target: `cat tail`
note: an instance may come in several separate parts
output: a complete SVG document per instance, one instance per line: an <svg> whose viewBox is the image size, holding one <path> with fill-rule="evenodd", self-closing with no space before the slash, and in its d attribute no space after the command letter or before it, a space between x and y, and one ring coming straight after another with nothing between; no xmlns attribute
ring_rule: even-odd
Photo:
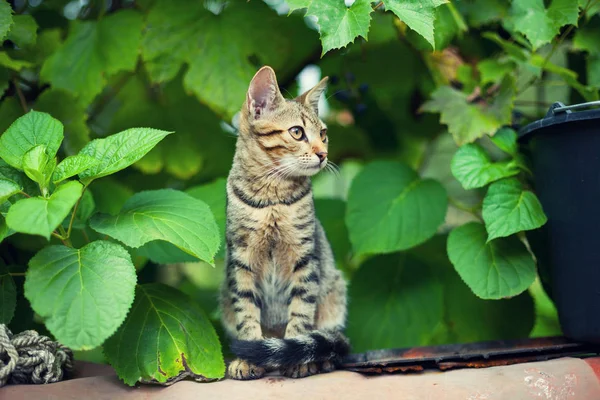
<svg viewBox="0 0 600 400"><path fill-rule="evenodd" d="M337 365L350 350L349 340L340 331L324 330L317 330L292 338L270 338L259 340L233 340L231 344L231 350L237 357L259 367L268 368L278 368L287 367L314 362L330 361Z"/></svg>

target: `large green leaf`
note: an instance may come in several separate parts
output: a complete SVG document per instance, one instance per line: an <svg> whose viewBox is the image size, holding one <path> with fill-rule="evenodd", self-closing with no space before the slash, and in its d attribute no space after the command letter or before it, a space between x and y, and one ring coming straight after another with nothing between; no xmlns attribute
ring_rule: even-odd
<svg viewBox="0 0 600 400"><path fill-rule="evenodd" d="M26 47L35 44L37 37L37 32L38 26L34 18L30 15L17 15L13 16L13 24L8 34L7 39L12 41L20 47Z"/></svg>
<svg viewBox="0 0 600 400"><path fill-rule="evenodd" d="M534 260L525 247L516 237L501 238L488 242L485 227L479 223L473 222L454 229L449 235L447 249L450 260L465 283L470 287L474 294L483 299L498 299L514 296L523 292L533 283L536 275Z"/></svg>
<svg viewBox="0 0 600 400"><path fill-rule="evenodd" d="M125 318L134 298L134 289L136 282L135 270L128 252L118 244L105 241L95 241L78 250L64 246L50 246L43 249L30 260L25 282L25 294L35 312L45 319L45 325L61 343L74 349L91 349L103 343L106 338L113 334Z"/></svg>
<svg viewBox="0 0 600 400"><path fill-rule="evenodd" d="M291 11L298 9L307 8L307 15L316 17L319 28L322 44L322 55L331 50L341 48L354 41L356 37L361 36L366 39L368 33L371 20L371 14L373 10L371 6L371 1L367 0L357 0L348 8L343 1L327 0L287 0ZM431 31L433 34L433 25ZM433 24L433 17L431 21Z"/></svg>
<svg viewBox="0 0 600 400"><path fill-rule="evenodd" d="M17 232L45 236L48 240L52 233L67 216L74 205L82 194L83 187L78 181L70 181L58 187L55 191L49 198L43 197L33 197L19 200L10 208L6 218L6 221L9 227Z"/></svg>
<svg viewBox="0 0 600 400"><path fill-rule="evenodd" d="M488 234L488 242L499 237L505 237L521 231L536 229L543 225L547 222L547 218L537 197L532 191L525 190L522 185L517 179L511 178L494 182L489 188L483 202L483 209L482 214Z"/></svg>
<svg viewBox="0 0 600 400"><path fill-rule="evenodd" d="M506 24L513 29L524 34L531 43L534 50L546 44L551 42L554 36L558 34L561 27L568 24L577 25L577 21L579 12L578 0L552 0L548 8L545 7L543 0L514 0L512 4L509 17L506 20Z"/></svg>
<svg viewBox="0 0 600 400"><path fill-rule="evenodd" d="M437 235L426 243L410 251L410 254L429 266L431 270L443 284L444 294L444 321L445 329L439 329L430 344L449 344L496 340L516 339L528 336L532 329L535 317L534 306L531 296L527 291L510 299L490 300L485 300L475 296L453 267L447 255L447 235Z"/></svg>
<svg viewBox="0 0 600 400"><path fill-rule="evenodd" d="M9 31L11 26L13 23L13 15L12 17L13 12L11 6L4 0L0 0L0 41L4 39L6 35Z"/></svg>
<svg viewBox="0 0 600 400"><path fill-rule="evenodd" d="M435 48L434 32L435 8L449 1L445 0L384 0L383 2L387 10L391 11L395 14L412 29L419 33L431 44L432 48Z"/></svg>
<svg viewBox="0 0 600 400"><path fill-rule="evenodd" d="M12 319L13 318L16 306L16 295L17 295L15 283L7 268L0 259L0 324L9 324Z"/></svg>
<svg viewBox="0 0 600 400"><path fill-rule="evenodd" d="M376 161L366 166L355 178L349 192L346 219L351 241L355 252L359 254L367 254L388 253L413 247L423 242L434 235L438 227L443 223L447 207L447 199L445 190L438 182L430 179L421 180L413 170L403 164L387 161Z"/></svg>
<svg viewBox="0 0 600 400"><path fill-rule="evenodd" d="M96 139L89 143L81 150L79 154L86 155L97 159L99 163L80 173L79 176L84 182L90 182L95 179L112 174L129 166L141 158L146 154L159 142L166 136L172 133L155 129L147 128L132 128L127 130L102 139Z"/></svg>
<svg viewBox="0 0 600 400"><path fill-rule="evenodd" d="M128 199L119 214L115 216L100 214L95 215L90 222L90 226L95 230L119 240L129 246L136 248L152 241L159 240L166 241L173 244L185 252L199 259L213 264L215 255L220 245L219 230L208 205L182 192L169 189L161 190L140 192Z"/></svg>
<svg viewBox="0 0 600 400"><path fill-rule="evenodd" d="M229 2L218 10L209 10L201 1L157 0L148 12L146 30L143 40L142 56L152 81L160 83L173 79L184 63L189 65L184 77L184 85L187 91L193 93L213 110L229 119L239 110L244 99L248 84L260 65L271 65L277 72L280 81L286 80L315 51L318 44L316 32L310 30L298 16L283 18L279 16L263 2ZM281 34L287 32L294 34Z"/></svg>
<svg viewBox="0 0 600 400"><path fill-rule="evenodd" d="M500 126L511 123L511 116L515 94L515 83L512 77L506 76L500 85L497 94L491 102L480 101L473 103L469 100L469 95L449 86L440 86L432 95L432 99L426 102L422 107L422 111L441 113L440 121L448 126L450 132L458 145L472 142L486 134L491 136Z"/></svg>
<svg viewBox="0 0 600 400"><path fill-rule="evenodd" d="M74 21L71 26L71 30L64 44L45 61L41 71L41 78L51 83L53 87L63 89L79 97L80 102L85 105L89 104L94 97L101 92L106 83L107 78L121 71L133 71L136 64L141 38L143 21L140 14L132 10L123 10L106 16L98 21Z"/></svg>
<svg viewBox="0 0 600 400"><path fill-rule="evenodd" d="M94 157L84 154L77 154L79 155L70 156L66 158L57 165L52 178L54 183L57 183L83 172L98 165L101 161Z"/></svg>
<svg viewBox="0 0 600 400"><path fill-rule="evenodd" d="M165 382L184 371L194 374L196 379L217 379L224 376L225 368L220 344L214 329L202 309L187 296L177 290L161 284L149 284L136 287L135 301L125 322L113 336L107 340L104 346L105 355L121 379L127 384L132 386L139 380Z"/></svg>
<svg viewBox="0 0 600 400"><path fill-rule="evenodd" d="M57 120L45 113L35 111L31 111L17 119L0 137L0 157L14 168L23 170L23 156L29 151L38 145L42 145L46 146L46 153L49 158L54 158L63 139L63 125Z"/></svg>
<svg viewBox="0 0 600 400"><path fill-rule="evenodd" d="M351 249L348 231L344 221L344 217L346 212L346 203L338 199L315 199L315 210L317 217L321 223L326 233L326 236L332 248L336 262L343 264L347 259Z"/></svg>
<svg viewBox="0 0 600 400"><path fill-rule="evenodd" d="M482 187L494 181L507 177L517 175L519 171L517 162L513 160L497 162L492 162L489 156L483 148L477 144L468 144L461 147L455 154L452 160L451 165L452 173L465 189L473 189Z"/></svg>
<svg viewBox="0 0 600 400"><path fill-rule="evenodd" d="M406 254L395 254L375 257L364 263L354 275L349 290L349 296L352 300L349 304L349 320L347 332L352 344L354 353L377 349L415 346L428 344L436 327L443 322L444 304L442 283L428 265Z"/></svg>

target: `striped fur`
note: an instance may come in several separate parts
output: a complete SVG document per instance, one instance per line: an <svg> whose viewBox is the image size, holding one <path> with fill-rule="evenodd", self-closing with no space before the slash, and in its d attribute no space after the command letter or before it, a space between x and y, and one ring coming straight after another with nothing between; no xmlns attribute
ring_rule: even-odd
<svg viewBox="0 0 600 400"><path fill-rule="evenodd" d="M253 78L242 110L236 151L227 184L226 275L221 294L222 321L226 331L232 338L232 350L239 358L229 364L228 375L239 380L260 378L268 370L278 369L286 376L299 377L333 370L340 357L348 352L349 344L343 333L346 316L346 285L335 265L332 252L322 227L315 215L310 178L326 166L327 141L325 124L318 118L317 107L319 97L325 88L326 79L295 100L285 100L279 91L273 69L264 66Z"/></svg>

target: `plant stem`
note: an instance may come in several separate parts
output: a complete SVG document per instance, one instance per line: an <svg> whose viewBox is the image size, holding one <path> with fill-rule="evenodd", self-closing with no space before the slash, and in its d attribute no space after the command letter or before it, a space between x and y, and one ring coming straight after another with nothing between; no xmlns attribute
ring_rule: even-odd
<svg viewBox="0 0 600 400"><path fill-rule="evenodd" d="M63 225L59 225L58 228L60 235L57 235L61 240L65 246L72 247L74 247L73 246L69 238L69 237L62 226Z"/></svg>
<svg viewBox="0 0 600 400"><path fill-rule="evenodd" d="M83 196L87 188L86 184L84 187L81 195L77 201L74 207L66 234L66 235L67 240L70 236L72 229L72 227L77 210Z"/></svg>
<svg viewBox="0 0 600 400"><path fill-rule="evenodd" d="M383 1L380 1L378 4L373 7L373 9L374 11L381 7L383 5Z"/></svg>
<svg viewBox="0 0 600 400"><path fill-rule="evenodd" d="M20 191L19 194L21 194L28 198L32 197L23 191Z"/></svg>
<svg viewBox="0 0 600 400"><path fill-rule="evenodd" d="M23 271L23 273L14 272L16 273L9 272L9 275L14 277L15 276L24 276L26 275Z"/></svg>
<svg viewBox="0 0 600 400"><path fill-rule="evenodd" d="M17 81L15 77L13 77L12 80L14 86L16 91L22 108L25 113L29 112L29 111L26 100Z"/></svg>

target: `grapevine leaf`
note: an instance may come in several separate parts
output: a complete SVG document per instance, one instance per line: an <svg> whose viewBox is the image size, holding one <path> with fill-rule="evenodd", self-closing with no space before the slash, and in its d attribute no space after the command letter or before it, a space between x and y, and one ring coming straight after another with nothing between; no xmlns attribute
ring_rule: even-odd
<svg viewBox="0 0 600 400"><path fill-rule="evenodd" d="M441 113L440 121L448 126L450 132L458 145L472 142L486 134L491 136L500 126L511 123L511 116L515 94L515 84L512 77L506 76L502 81L497 94L491 103L481 102L471 103L467 94L448 86L440 86L432 95L432 99L426 102L422 107L422 111Z"/></svg>
<svg viewBox="0 0 600 400"><path fill-rule="evenodd" d="M104 346L105 355L121 379L128 385L133 386L139 380L165 382L186 370L200 379L217 379L224 376L225 366L218 337L212 325L201 308L187 296L176 289L156 283L136 286L135 301L126 320L113 336L107 340Z"/></svg>
<svg viewBox="0 0 600 400"><path fill-rule="evenodd" d="M463 146L457 151L452 160L451 165L452 173L465 189L473 189L482 187L490 183L503 178L519 174L518 164L514 160L498 162L492 162L483 148L477 144L468 144Z"/></svg>
<svg viewBox="0 0 600 400"><path fill-rule="evenodd" d="M426 39L431 45L433 49L435 47L434 32L435 8L447 2L447 0L384 0L383 2L387 10L391 11L395 14L407 25Z"/></svg>
<svg viewBox="0 0 600 400"><path fill-rule="evenodd" d="M491 138L492 142L499 148L503 151L513 156L516 156L518 152L517 139L517 135L515 131L511 128L504 127L497 131Z"/></svg>
<svg viewBox="0 0 600 400"><path fill-rule="evenodd" d="M25 294L35 312L45 319L45 325L61 343L74 349L91 349L103 343L105 339L112 335L124 320L133 301L136 281L135 268L127 251L120 245L106 241L95 241L78 250L61 245L45 247L31 259L24 286Z"/></svg>
<svg viewBox="0 0 600 400"><path fill-rule="evenodd" d="M2 41L5 37L9 31L13 22L13 12L11 7L9 3L5 0L0 0L0 41Z"/></svg>
<svg viewBox="0 0 600 400"><path fill-rule="evenodd" d="M488 242L485 228L481 223L471 222L454 229L449 236L447 246L448 255L455 268L465 283L470 287L474 294L483 299L498 299L515 296L526 290L533 282L536 276L535 263L525 246L516 237L500 238Z"/></svg>
<svg viewBox="0 0 600 400"><path fill-rule="evenodd" d="M552 0L548 8L545 7L543 0L519 0L512 2L510 14L506 21L507 25L526 36L535 50L548 43L559 33L560 28L568 24L577 25L579 9L577 0Z"/></svg>
<svg viewBox="0 0 600 400"><path fill-rule="evenodd" d="M34 197L18 200L9 210L6 218L7 226L17 232L43 236L49 239L53 231L67 216L81 195L83 187L78 181L70 181L58 187L55 191L49 198L41 197Z"/></svg>
<svg viewBox="0 0 600 400"><path fill-rule="evenodd" d="M220 244L218 227L208 205L182 192L169 189L140 192L128 199L119 214L115 216L100 214L94 215L90 222L90 227L100 233L108 235L132 247L136 248L155 240L166 241L173 244L185 252L201 260L213 264L215 255Z"/></svg>
<svg viewBox="0 0 600 400"><path fill-rule="evenodd" d="M296 66L313 53L318 43L316 36L298 16L292 16L286 19L279 17L274 10L262 2L228 2L227 6L211 11L201 2L157 0L148 12L146 33L143 39L142 56L152 81L161 83L173 79L184 63L189 65L184 76L184 87L217 113L229 119L238 111L245 97L247 86L257 69L256 63L269 65L276 70L280 81L289 78ZM251 61L259 54L258 62ZM294 35L280 34L294 31Z"/></svg>
<svg viewBox="0 0 600 400"><path fill-rule="evenodd" d="M131 10L125 10L108 15L97 21L76 21L72 23L70 33L63 45L46 60L40 72L41 78L51 83L53 87L63 89L79 97L80 103L84 105L89 104L94 97L100 93L109 77L121 71L133 71L136 65L143 23L141 14Z"/></svg>
<svg viewBox="0 0 600 400"><path fill-rule="evenodd" d="M346 219L352 245L356 253L363 254L389 253L410 248L423 242L433 236L440 225L444 222L447 206L446 192L439 182L429 179L422 180L412 169L400 163L387 161L378 161L365 166L353 180L348 196Z"/></svg>
<svg viewBox="0 0 600 400"><path fill-rule="evenodd" d="M37 30L38 26L34 18L30 15L15 15L13 18L13 24L8 34L7 39L12 41L20 47L24 47L34 45L37 39Z"/></svg>
<svg viewBox="0 0 600 400"><path fill-rule="evenodd" d="M46 145L46 153L49 158L54 158L63 139L63 125L57 120L45 113L34 111L30 112L19 118L8 128L0 138L0 157L10 165L15 168L23 170L23 156L29 151L38 145Z"/></svg>
<svg viewBox="0 0 600 400"><path fill-rule="evenodd" d="M319 28L322 44L322 55L333 49L343 48L360 36L366 39L368 33L371 20L371 14L373 10L371 6L371 1L367 0L357 0L348 8L343 1L299 0L289 0L290 11L305 8L307 9L307 15L316 17Z"/></svg>
<svg viewBox="0 0 600 400"><path fill-rule="evenodd" d="M528 190L524 190L521 184L517 179L511 178L498 181L491 184L485 197L483 203L483 209L482 214L488 234L488 242L496 238L509 236L518 232L528 230L539 228L547 222L547 218L537 197L534 193Z"/></svg>

